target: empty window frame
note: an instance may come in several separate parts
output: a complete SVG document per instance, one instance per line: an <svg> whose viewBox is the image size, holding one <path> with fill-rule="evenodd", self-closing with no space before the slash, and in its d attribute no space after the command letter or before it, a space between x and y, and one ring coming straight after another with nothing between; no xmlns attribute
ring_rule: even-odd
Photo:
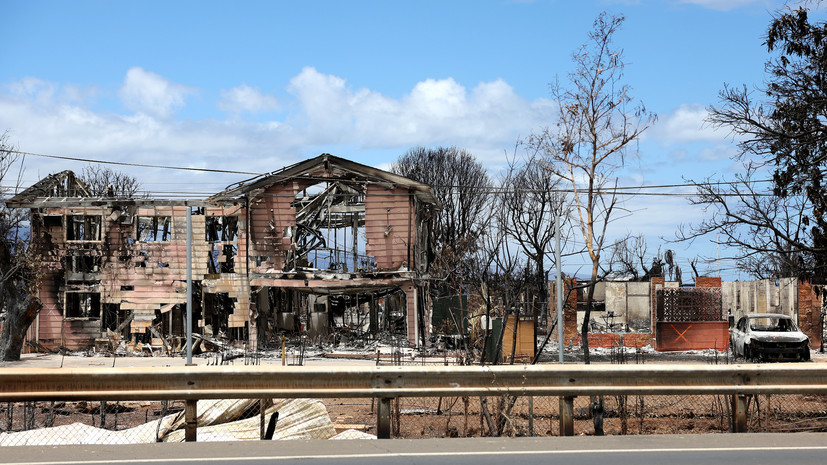
<svg viewBox="0 0 827 465"><path fill-rule="evenodd" d="M171 217L167 216L153 216L149 217L138 217L137 223L136 238L139 242L146 242L167 241L171 240Z"/></svg>
<svg viewBox="0 0 827 465"><path fill-rule="evenodd" d="M100 271L101 261L102 261L100 256L86 255L69 255L65 257L66 259L66 270L72 273L97 273Z"/></svg>
<svg viewBox="0 0 827 465"><path fill-rule="evenodd" d="M235 265L235 258L238 253L238 246L231 244L225 244L222 246L218 244L212 244L212 249L208 254L208 261L207 265L209 274L228 273L235 273L234 267Z"/></svg>
<svg viewBox="0 0 827 465"><path fill-rule="evenodd" d="M49 228L58 228L63 226L63 217L60 215L43 215L43 223L44 227Z"/></svg>
<svg viewBox="0 0 827 465"><path fill-rule="evenodd" d="M94 292L65 292L64 318L71 319L99 319L101 307L100 302L100 293Z"/></svg>
<svg viewBox="0 0 827 465"><path fill-rule="evenodd" d="M205 219L206 241L211 242L231 242L237 240L238 230L238 216L207 216Z"/></svg>
<svg viewBox="0 0 827 465"><path fill-rule="evenodd" d="M66 217L67 224L66 231L66 241L101 241L101 216L93 215L70 215Z"/></svg>

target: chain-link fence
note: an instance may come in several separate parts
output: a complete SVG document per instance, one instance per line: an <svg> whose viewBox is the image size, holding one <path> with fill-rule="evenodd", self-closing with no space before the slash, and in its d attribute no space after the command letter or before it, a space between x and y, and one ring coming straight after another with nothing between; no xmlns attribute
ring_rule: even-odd
<svg viewBox="0 0 827 465"><path fill-rule="evenodd" d="M121 444L184 441L184 401L62 402L0 402L0 445ZM261 400L257 399L198 401L198 441L230 440L364 438L375 437L377 402L373 399L311 399ZM394 438L426 438L504 436L559 436L560 402L558 397L518 397L503 395L483 397L436 397L398 398L391 401L391 430ZM681 396L624 396L578 397L574 399L574 434L595 435L595 416L603 418L603 433L608 435L679 434L729 432L732 416L731 395L685 395ZM747 397L748 431L755 432L827 431L827 395L757 395Z"/></svg>
<svg viewBox="0 0 827 465"><path fill-rule="evenodd" d="M183 442L185 437L184 401L51 402L0 402L0 446L78 444L126 444L164 442ZM337 435L325 405L320 400L308 399L261 400L257 399L220 399L198 401L197 432L199 441L220 441L274 439L329 439Z"/></svg>
<svg viewBox="0 0 827 465"><path fill-rule="evenodd" d="M507 396L400 398L391 401L391 420L392 436L399 438L472 437L489 436L559 436L559 397L517 397ZM729 432L732 416L731 395L685 395L681 396L610 396L578 397L574 399L574 434L579 435L595 435L594 416L602 416L603 433L608 435L681 434ZM755 395L747 398L748 430L756 432L827 431L827 396L803 395ZM376 404L369 399L325 400L334 424L374 432Z"/></svg>

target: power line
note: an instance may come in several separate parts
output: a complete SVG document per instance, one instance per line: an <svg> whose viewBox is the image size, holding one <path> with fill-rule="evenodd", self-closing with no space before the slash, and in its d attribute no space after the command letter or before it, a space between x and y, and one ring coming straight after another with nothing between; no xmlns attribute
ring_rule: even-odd
<svg viewBox="0 0 827 465"><path fill-rule="evenodd" d="M90 163L137 167L214 173L262 176L270 174L242 171L160 165L122 162L56 155L27 152L16 150L8 150L7 152L23 155ZM609 194L638 196L685 197L694 193L666 192L618 192L622 191L632 191L648 189L689 188L697 187L698 184L688 183L678 184L644 185L636 186L618 186L603 188L598 188L593 191L597 194ZM431 188L452 189L475 189L487 193L524 193L539 192L568 193L583 192L583 189L551 189L545 190L487 186L439 185L432 185ZM717 181L700 183L705 186L722 186L743 184L743 181ZM772 178L749 181L751 183L764 183L773 182ZM728 197L741 195L733 193L718 193L717 195ZM183 191L177 192L166 191L165 194L190 194ZM772 196L772 194L753 193L752 196ZM179 184L207 184L205 183L196 183L180 182Z"/></svg>
<svg viewBox="0 0 827 465"><path fill-rule="evenodd" d="M125 166L153 168L192 171L231 174L239 174L259 176L264 173L214 169L204 168L182 167L163 165L157 165L133 163L111 161L90 159L75 157L63 156L26 152L15 150L8 150L9 153L14 153L26 156L32 156L83 162L91 163L106 164Z"/></svg>

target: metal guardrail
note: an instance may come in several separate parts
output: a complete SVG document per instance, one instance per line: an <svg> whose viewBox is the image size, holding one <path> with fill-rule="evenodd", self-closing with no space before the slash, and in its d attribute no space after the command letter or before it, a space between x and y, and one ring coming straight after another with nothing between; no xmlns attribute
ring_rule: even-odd
<svg viewBox="0 0 827 465"><path fill-rule="evenodd" d="M746 396L756 394L827 394L827 368L817 364L748 364L738 365L649 364L642 365L564 365L514 366L321 368L309 367L253 366L57 369L6 368L0 371L0 401L85 400L186 400L187 440L195 440L196 400L201 399L234 398L370 397L379 399L377 414L378 437L390 437L390 400L397 397L510 395L515 396L560 396L560 434L573 434L573 398L580 396L611 395L676 395L717 394L731 395L735 431L746 431Z"/></svg>

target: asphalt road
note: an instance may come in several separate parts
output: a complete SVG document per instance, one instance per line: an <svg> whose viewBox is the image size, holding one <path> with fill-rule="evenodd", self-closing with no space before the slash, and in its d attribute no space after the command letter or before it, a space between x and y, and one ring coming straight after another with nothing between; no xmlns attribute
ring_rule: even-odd
<svg viewBox="0 0 827 465"><path fill-rule="evenodd" d="M302 441L165 444L101 446L7 447L0 450L0 463L33 465L76 464L166 464L185 465L294 463L351 465L364 464L441 464L472 465L561 464L662 465L707 464L748 465L777 464L786 465L827 463L827 433L777 434L737 434L542 438L394 440Z"/></svg>

